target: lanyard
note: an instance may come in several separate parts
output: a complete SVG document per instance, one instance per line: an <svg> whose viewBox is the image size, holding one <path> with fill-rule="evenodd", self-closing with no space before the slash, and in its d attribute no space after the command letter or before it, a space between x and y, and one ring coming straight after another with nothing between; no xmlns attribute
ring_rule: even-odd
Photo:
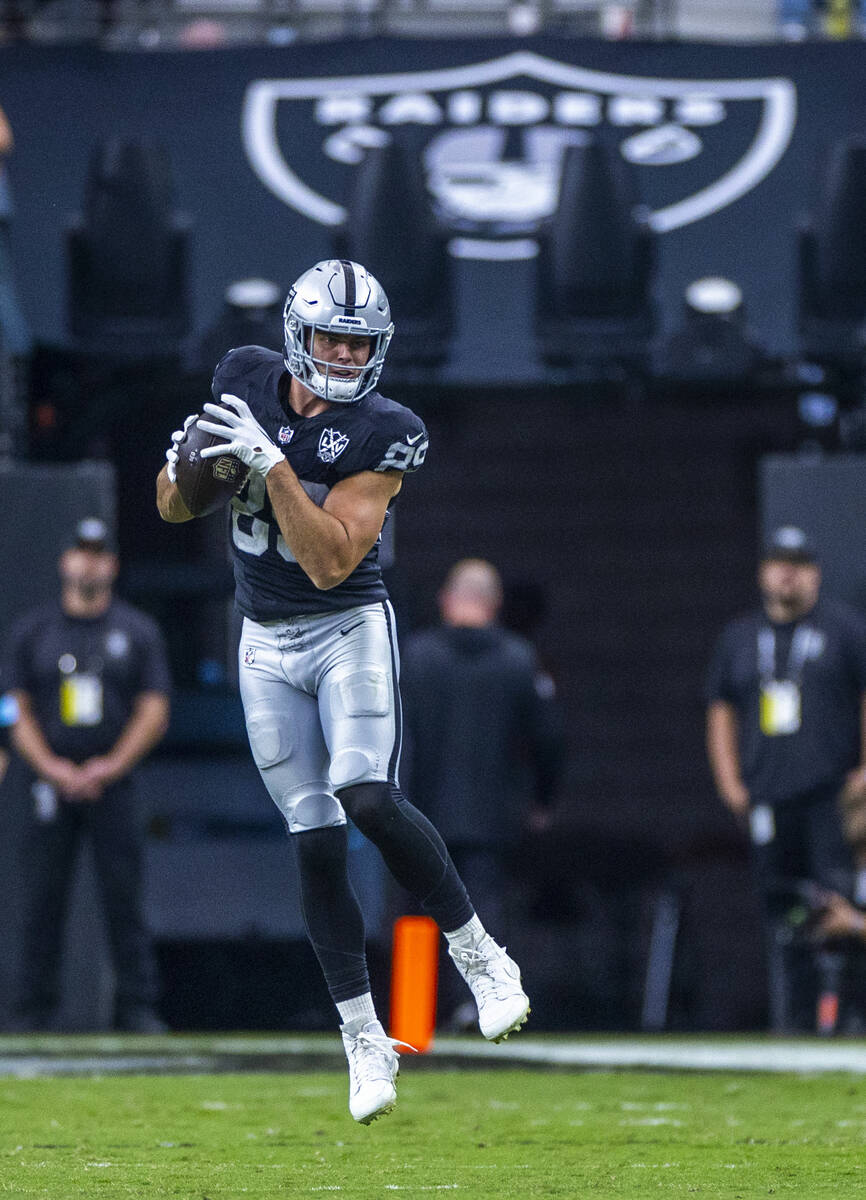
<svg viewBox="0 0 866 1200"><path fill-rule="evenodd" d="M805 662L816 653L820 637L819 632L808 626L797 625L793 634L788 656L787 668L782 678L796 684L800 683ZM758 665L761 682L764 687L776 679L775 659L776 655L776 631L768 626L758 631Z"/></svg>

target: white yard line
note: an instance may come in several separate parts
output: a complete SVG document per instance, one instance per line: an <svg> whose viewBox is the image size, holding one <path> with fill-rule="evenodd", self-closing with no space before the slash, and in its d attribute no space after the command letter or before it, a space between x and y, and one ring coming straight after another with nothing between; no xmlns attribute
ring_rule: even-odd
<svg viewBox="0 0 866 1200"><path fill-rule="evenodd" d="M807 1038L786 1040L684 1037L621 1037L534 1038L523 1036L500 1046L469 1038L437 1038L429 1057L444 1067L456 1064L549 1067L584 1069L639 1069L866 1074L866 1040L821 1041ZM87 1036L32 1038L20 1035L0 1038L0 1076L24 1078L48 1075L136 1073L205 1073L230 1070L254 1070L261 1061L263 1070L292 1070L300 1059L305 1069L343 1068L343 1052L338 1040L325 1035L279 1036L200 1036L183 1034L170 1037L134 1038Z"/></svg>
<svg viewBox="0 0 866 1200"><path fill-rule="evenodd" d="M608 1040L532 1042L528 1039L498 1046L472 1042L453 1042L447 1039L436 1040L433 1054L456 1054L474 1060L507 1059L515 1063L598 1068L646 1068L691 1070L833 1072L866 1073L866 1044L862 1040L833 1042L793 1041L768 1042L760 1041L724 1042L695 1039L674 1040L663 1037L653 1040L622 1037Z"/></svg>

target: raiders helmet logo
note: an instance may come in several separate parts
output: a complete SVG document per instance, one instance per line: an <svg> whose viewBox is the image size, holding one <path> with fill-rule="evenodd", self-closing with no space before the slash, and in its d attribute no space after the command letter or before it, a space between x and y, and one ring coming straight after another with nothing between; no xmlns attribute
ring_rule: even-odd
<svg viewBox="0 0 866 1200"><path fill-rule="evenodd" d="M758 185L776 166L790 142L797 114L794 83L784 78L734 80L670 79L616 75L558 62L529 51L519 51L493 60L463 67L390 75L260 80L249 85L244 102L243 133L246 154L261 181L286 204L325 226L341 226L347 210L324 189L340 195L340 175L361 163L368 149L399 135L401 125L426 132L422 156L428 187L441 216L460 234L461 251L467 257L490 258L525 257L531 236L557 206L563 149L594 134L616 145L624 157L639 168L651 226L660 234L696 222L729 205ZM281 143L278 129L293 129L291 146ZM307 149L317 140L322 147L319 161ZM289 161L292 145L304 149L297 161Z"/></svg>

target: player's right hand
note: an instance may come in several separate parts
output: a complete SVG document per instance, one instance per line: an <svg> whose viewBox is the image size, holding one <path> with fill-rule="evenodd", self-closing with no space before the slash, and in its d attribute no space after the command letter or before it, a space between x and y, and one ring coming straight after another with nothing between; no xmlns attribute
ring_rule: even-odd
<svg viewBox="0 0 866 1200"><path fill-rule="evenodd" d="M167 462L167 474L171 483L176 483L176 466L178 459L178 447L184 436L190 424L197 419L198 413L189 415L185 418L183 426L180 430L175 430L171 435L171 445L166 451L165 455Z"/></svg>

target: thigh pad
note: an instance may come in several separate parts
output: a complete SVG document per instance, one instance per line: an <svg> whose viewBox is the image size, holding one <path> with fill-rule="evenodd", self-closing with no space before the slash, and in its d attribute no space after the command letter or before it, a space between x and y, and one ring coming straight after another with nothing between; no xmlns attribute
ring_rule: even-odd
<svg viewBox="0 0 866 1200"><path fill-rule="evenodd" d="M330 695L331 716L337 721L342 717L379 717L388 715L391 708L391 698L388 674L380 668L373 666L355 666L335 680Z"/></svg>
<svg viewBox="0 0 866 1200"><path fill-rule="evenodd" d="M246 725L252 753L256 765L261 769L272 767L289 759L295 747L291 726L284 716L274 711L272 703L268 700L254 702L248 706L246 713Z"/></svg>

